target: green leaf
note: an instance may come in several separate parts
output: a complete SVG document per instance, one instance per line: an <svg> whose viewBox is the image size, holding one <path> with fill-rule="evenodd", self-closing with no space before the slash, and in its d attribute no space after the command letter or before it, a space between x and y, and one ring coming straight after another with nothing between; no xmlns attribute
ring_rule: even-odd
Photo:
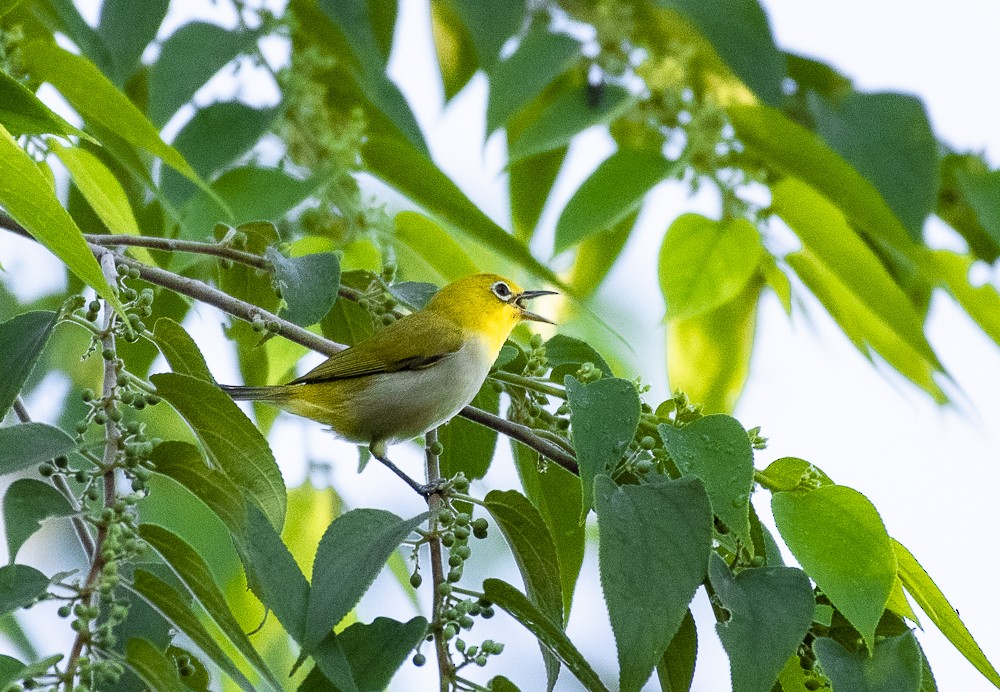
<svg viewBox="0 0 1000 692"><path fill-rule="evenodd" d="M389 288L390 293L405 306L414 311L422 309L426 306L432 297L439 291L439 287L435 284L424 282L405 281L392 284Z"/></svg>
<svg viewBox="0 0 1000 692"><path fill-rule="evenodd" d="M357 622L351 625L336 637L349 665L359 690L373 691L386 689L395 673L405 661L408 655L421 641L427 632L427 620L421 617L416 617L405 623L380 616L369 624ZM298 692L334 692L338 688L328 681L317 665L298 688Z"/></svg>
<svg viewBox="0 0 1000 692"><path fill-rule="evenodd" d="M19 394L46 344L57 321L57 313L46 311L29 311L13 317L0 324L0 386L0 421L4 418ZM3 454L8 448L0 444L0 459L5 458ZM30 428L25 428L21 433L34 435L42 433L29 433Z"/></svg>
<svg viewBox="0 0 1000 692"><path fill-rule="evenodd" d="M626 88L609 84L604 90L599 103L593 104L585 86L573 88L559 95L534 121L527 125L516 140L510 145L509 160L513 162L555 149L567 144L579 133L593 126L609 122L634 104L635 98Z"/></svg>
<svg viewBox="0 0 1000 692"><path fill-rule="evenodd" d="M233 614L206 563L196 551L180 537L165 528L154 524L144 523L139 526L139 536L162 556L233 644L254 667L256 671L276 689L282 689L281 685L254 647Z"/></svg>
<svg viewBox="0 0 1000 692"><path fill-rule="evenodd" d="M141 638L132 638L127 642L125 663L149 688L161 692L185 692L188 688L181 682L176 663L157 647L145 639Z"/></svg>
<svg viewBox="0 0 1000 692"><path fill-rule="evenodd" d="M697 655L697 632L694 619L689 609L686 613L678 630L657 666L656 672L662 692L689 692L691 688Z"/></svg>
<svg viewBox="0 0 1000 692"><path fill-rule="evenodd" d="M786 75L785 55L776 47L766 13L757 0L727 0L709 5L697 0L656 0L658 6L675 10L687 18L710 43L718 54L738 78L751 88L760 99L773 106L779 106L783 99L782 83Z"/></svg>
<svg viewBox="0 0 1000 692"><path fill-rule="evenodd" d="M325 337L342 344L353 345L373 335L375 331L374 320L370 311L361 306L356 302L348 300L338 300L320 323L322 333Z"/></svg>
<svg viewBox="0 0 1000 692"><path fill-rule="evenodd" d="M568 145L508 165L508 194L512 226L515 237L525 242L530 242L567 154Z"/></svg>
<svg viewBox="0 0 1000 692"><path fill-rule="evenodd" d="M456 10L460 15L472 38L480 64L487 70L499 59L501 50L506 41L521 28L525 15L525 0L494 0L488 5L478 0L453 0Z"/></svg>
<svg viewBox="0 0 1000 692"><path fill-rule="evenodd" d="M480 268L451 234L429 218L417 212L404 211L397 214L394 219L394 225L397 251L401 256L401 265L405 267L407 276L415 275L414 265L426 265L427 269L421 272L431 274L423 278L442 279L447 283L468 275L480 272Z"/></svg>
<svg viewBox="0 0 1000 692"><path fill-rule="evenodd" d="M888 637L876 643L870 656L864 650L852 654L831 638L819 637L813 643L813 647L824 674L831 682L834 688L858 692L919 692L921 684L922 658L918 643L911 631L896 637Z"/></svg>
<svg viewBox="0 0 1000 692"><path fill-rule="evenodd" d="M305 327L314 324L324 317L337 299L340 283L340 266L339 257L331 252L322 252L310 254L299 257L287 258L274 248L268 248L265 252L265 256L274 269L274 284L287 306L280 315L292 323Z"/></svg>
<svg viewBox="0 0 1000 692"><path fill-rule="evenodd" d="M190 22L183 25L164 42L159 56L149 71L149 114L152 121L162 127L181 106L189 101L204 84L223 67L241 54L249 54L255 50L258 32L245 30L228 30L220 26L203 22Z"/></svg>
<svg viewBox="0 0 1000 692"><path fill-rule="evenodd" d="M0 428L0 474L12 473L53 459L75 450L77 446L73 438L60 429L46 424L31 422Z"/></svg>
<svg viewBox="0 0 1000 692"><path fill-rule="evenodd" d="M374 509L355 509L340 516L331 523L320 542L313 565L313 579L301 648L304 654L311 653L332 628L345 617L363 596L399 545L430 514L424 513L405 521L390 512Z"/></svg>
<svg viewBox="0 0 1000 692"><path fill-rule="evenodd" d="M561 282L553 272L533 257L526 245L503 230L463 193L448 176L439 169L428 157L402 141L370 134L363 147L362 152L366 167L374 175L453 227L510 261L559 286Z"/></svg>
<svg viewBox="0 0 1000 692"><path fill-rule="evenodd" d="M141 3L136 3L129 0L103 0L97 32L110 53L111 62L114 67L114 82L122 88L138 67L144 50L155 37L168 9L169 0L153 0Z"/></svg>
<svg viewBox="0 0 1000 692"><path fill-rule="evenodd" d="M566 205L556 225L555 234L555 255L573 246L583 239L596 233L610 229L640 208L646 193L658 183L670 175L676 164L666 159L657 152L622 148L603 161L587 180L580 186Z"/></svg>
<svg viewBox="0 0 1000 692"><path fill-rule="evenodd" d="M146 570L136 569L132 588L180 631L184 634L245 692L255 692L255 688L213 638L192 609L185 597L169 584Z"/></svg>
<svg viewBox="0 0 1000 692"><path fill-rule="evenodd" d="M912 239L919 242L922 237L924 220L936 208L939 182L939 144L932 131L923 103L916 97L895 93L863 93L852 91L833 105L812 93L809 99L809 110L816 123L816 130L825 142L877 188L886 202L907 229ZM907 171L905 176L898 175L901 170Z"/></svg>
<svg viewBox="0 0 1000 692"><path fill-rule="evenodd" d="M712 544L712 513L708 496L700 479L692 478L618 487L608 476L598 476L595 482L595 502L599 532L599 557L601 582L617 646L620 669L620 689L629 692L642 688L680 627L695 592L706 576Z"/></svg>
<svg viewBox="0 0 1000 692"><path fill-rule="evenodd" d="M209 370L203 355L192 338L182 326L170 318L159 318L154 326L152 339L163 355L174 372L197 378L206 382L213 383L214 379Z"/></svg>
<svg viewBox="0 0 1000 692"><path fill-rule="evenodd" d="M603 357L589 344L579 339L562 334L557 334L545 342L545 353L548 364L552 369L550 377L553 381L562 382L567 374L575 373L583 363L590 362L600 370L607 377L613 377L613 373L610 367Z"/></svg>
<svg viewBox="0 0 1000 692"><path fill-rule="evenodd" d="M971 249L976 250L976 254L992 263L996 258L996 248L1000 243L1000 171L979 172L959 167L963 161L954 154L950 157L946 156L943 162L943 176L945 180L953 168L954 183L957 188L955 197L962 196L973 213L973 218L980 225L979 232L985 231L987 238L975 243L963 230L962 224L947 216L943 218L967 238Z"/></svg>
<svg viewBox="0 0 1000 692"><path fill-rule="evenodd" d="M57 142L49 140L50 149L66 167L79 190L104 224L114 233L142 235L124 189L116 177L95 155L79 147L62 147Z"/></svg>
<svg viewBox="0 0 1000 692"><path fill-rule="evenodd" d="M693 401L702 403L707 413L729 413L733 411L748 376L757 320L757 308L763 279L757 278L749 281L738 296L714 309L691 318L671 319L667 325L666 353L668 377L671 387L685 392Z"/></svg>
<svg viewBox="0 0 1000 692"><path fill-rule="evenodd" d="M193 669L190 674L182 677L182 682L189 691L194 692L210 692L211 680L208 670L203 661L189 650L173 645L167 648L167 657L175 660L179 657L186 656Z"/></svg>
<svg viewBox="0 0 1000 692"><path fill-rule="evenodd" d="M13 563L21 546L35 533L41 528L41 522L48 517L63 517L73 514L74 510L65 496L49 484L33 479L20 479L13 482L7 489L3 502L4 518L10 562Z"/></svg>
<svg viewBox="0 0 1000 692"><path fill-rule="evenodd" d="M104 277L101 268L87 244L80 230L58 200L46 177L35 162L19 147L7 131L0 125L0 205L37 240L52 252L82 281L96 290L100 296L111 303L118 312L124 313L124 308Z"/></svg>
<svg viewBox="0 0 1000 692"><path fill-rule="evenodd" d="M6 686L11 682L20 678L21 671L25 669L25 664L18 660L10 656L0 654L0 686L5 686L1 688L6 690Z"/></svg>
<svg viewBox="0 0 1000 692"><path fill-rule="evenodd" d="M211 236L212 230L218 222L237 226L252 221L267 220L275 223L289 211L313 194L321 182L321 176L300 180L279 169L273 168L263 168L250 165L227 171L211 184L213 194L199 193L190 199L184 209L181 230L181 238L201 240Z"/></svg>
<svg viewBox="0 0 1000 692"><path fill-rule="evenodd" d="M856 234L836 207L809 186L795 179L786 179L772 186L772 207L801 239L804 251L812 256L850 292L851 296L928 361L938 364L935 354L923 334L923 319L905 294L870 247Z"/></svg>
<svg viewBox="0 0 1000 692"><path fill-rule="evenodd" d="M640 416L641 402L632 382L623 379L607 378L584 385L570 375L565 380L574 445L578 459L583 501L581 519L586 515L593 503L594 478L611 473L635 436Z"/></svg>
<svg viewBox="0 0 1000 692"><path fill-rule="evenodd" d="M750 281L758 267L763 251L758 230L746 219L736 218L721 222L712 220L697 214L685 214L674 220L666 232L660 251L658 267L661 289L667 304L667 320L697 316L720 306L737 296Z"/></svg>
<svg viewBox="0 0 1000 692"><path fill-rule="evenodd" d="M32 605L36 600L46 593L49 585L49 579L39 571L29 566L17 564L10 564L0 568L0 614L5 614L12 611Z"/></svg>
<svg viewBox="0 0 1000 692"><path fill-rule="evenodd" d="M448 478L461 471L471 480L479 479L485 476L494 457L498 436L496 431L460 417L455 417L446 424L438 428L438 441L443 445L443 452L440 457L441 476ZM494 414L499 414L500 406L500 394L491 383L485 383L469 405L488 411Z"/></svg>
<svg viewBox="0 0 1000 692"><path fill-rule="evenodd" d="M517 470L526 494L545 522L553 542L559 567L563 604L563 623L567 623L573 602L573 595L584 557L586 538L585 527L579 521L578 510L582 503L582 488L576 477L558 465L549 464L543 469L539 469L539 458L537 452L519 443L512 441L512 449L517 465Z"/></svg>
<svg viewBox="0 0 1000 692"><path fill-rule="evenodd" d="M501 580L491 578L483 581L483 592L486 598L509 614L537 638L539 642L553 653L579 681L586 691L603 692L607 690L594 670L565 634L560 623L553 621L534 605L527 597L512 586Z"/></svg>
<svg viewBox="0 0 1000 692"><path fill-rule="evenodd" d="M450 2L432 2L430 7L433 39L446 102L450 101L469 81L477 71L478 63L471 37L454 6Z"/></svg>
<svg viewBox="0 0 1000 692"><path fill-rule="evenodd" d="M57 663L63 658L63 654L56 654L27 665L10 656L0 655L0 686L4 686L13 681L38 677L51 671L52 666ZM6 687L0 687L0 689L10 689Z"/></svg>
<svg viewBox="0 0 1000 692"><path fill-rule="evenodd" d="M773 462L763 471L759 472L758 481L765 487L772 491L785 491L808 490L827 485L834 485L833 481L820 469L809 462L796 457L783 457Z"/></svg>
<svg viewBox="0 0 1000 692"><path fill-rule="evenodd" d="M787 659L796 652L812 623L815 603L812 586L805 573L793 567L768 567L743 570L734 576L719 555L713 555L709 572L710 580L722 607L728 612L728 619L716 624L716 629L730 660L733 692L770 692Z"/></svg>
<svg viewBox="0 0 1000 692"><path fill-rule="evenodd" d="M70 124L50 109L28 88L5 72L0 69L0 123L14 136L37 134L75 135L86 138L90 137Z"/></svg>
<svg viewBox="0 0 1000 692"><path fill-rule="evenodd" d="M923 252L921 263L921 268L928 274L937 278L965 311L995 343L1000 344L1000 293L988 282L974 288L969 278L974 262L973 257L960 255L943 250Z"/></svg>
<svg viewBox="0 0 1000 692"><path fill-rule="evenodd" d="M711 415L695 420L681 429L661 423L658 429L666 450L681 472L701 479L710 498L714 514L746 545L750 543L749 498L754 482L753 452L748 435L739 422L727 415Z"/></svg>
<svg viewBox="0 0 1000 692"><path fill-rule="evenodd" d="M520 692L519 688L507 678L501 675L498 675L491 678L487 686L491 692Z"/></svg>
<svg viewBox="0 0 1000 692"><path fill-rule="evenodd" d="M516 51L509 57L493 65L489 71L489 91L486 114L486 133L487 137L506 123L508 119L541 93L545 87L577 61L581 54L581 43L564 33L551 33L545 23L536 23L521 40Z"/></svg>
<svg viewBox="0 0 1000 692"><path fill-rule="evenodd" d="M199 175L206 179L210 179L252 149L272 125L280 108L254 108L239 101L214 103L198 110L177 135L172 144L181 153ZM197 190L183 178L170 170L164 170L161 187L163 194L176 205L182 205ZM205 146L205 142L211 142L211 146Z"/></svg>
<svg viewBox="0 0 1000 692"><path fill-rule="evenodd" d="M526 497L515 491L501 491L493 490L484 497L485 505L499 526L512 552L525 585L528 597L550 620L559 623L564 622L561 582L557 553L552 537L540 513ZM559 670L558 662L543 647L549 690L554 686Z"/></svg>
<svg viewBox="0 0 1000 692"><path fill-rule="evenodd" d="M738 106L728 107L727 113L738 137L747 148L777 170L799 179L814 188L840 209L852 227L898 247L908 247L912 245L906 229L875 187L852 166L831 149L815 134L795 123L781 112L767 106Z"/></svg>
<svg viewBox="0 0 1000 692"><path fill-rule="evenodd" d="M160 396L171 404L189 424L217 466L241 489L254 498L274 526L280 529L284 522L286 505L286 492L280 472L265 438L227 395L211 384L190 376L174 373L162 373L150 377Z"/></svg>
<svg viewBox="0 0 1000 692"><path fill-rule="evenodd" d="M95 65L85 58L70 53L53 44L34 42L24 46L25 64L31 74L41 80L50 82L80 114L87 123L97 125L113 133L131 145L144 149L154 155L199 186L205 185L178 152L162 140L157 129L135 105L105 77Z"/></svg>
<svg viewBox="0 0 1000 692"><path fill-rule="evenodd" d="M864 495L848 487L832 485L805 492L778 492L772 496L772 509L778 530L797 561L828 597L833 604L860 633L870 647L875 643L875 631L894 583L897 565L891 541L875 508Z"/></svg>
<svg viewBox="0 0 1000 692"><path fill-rule="evenodd" d="M913 597L917 604L959 652L996 687L1000 688L1000 675L988 659L945 596L908 549L897 541L892 540L892 546L898 565L898 574L907 592Z"/></svg>

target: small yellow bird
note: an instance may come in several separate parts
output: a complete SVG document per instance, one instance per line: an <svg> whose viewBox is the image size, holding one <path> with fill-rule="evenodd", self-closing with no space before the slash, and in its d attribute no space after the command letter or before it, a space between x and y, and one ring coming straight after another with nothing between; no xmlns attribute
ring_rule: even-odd
<svg viewBox="0 0 1000 692"><path fill-rule="evenodd" d="M423 309L398 319L367 339L335 355L302 376L284 385L255 387L221 386L233 399L261 401L330 426L333 432L349 442L368 445L372 455L424 496L433 491L413 481L387 458L386 446L414 438L450 420L475 398L512 329L522 320L552 322L526 309L523 301L555 292L543 290L523 290L510 280L492 273L464 276L441 289Z"/></svg>

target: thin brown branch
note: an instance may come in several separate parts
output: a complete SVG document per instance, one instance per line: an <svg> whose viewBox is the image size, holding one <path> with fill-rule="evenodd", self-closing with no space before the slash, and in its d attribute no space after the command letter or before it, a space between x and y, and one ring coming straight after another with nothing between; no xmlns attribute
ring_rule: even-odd
<svg viewBox="0 0 1000 692"><path fill-rule="evenodd" d="M234 261L257 269L271 270L271 263L265 258L253 253L239 250L222 244L154 237L126 235L122 234L109 235L95 234L84 234L84 238L91 244L103 247L119 247L123 246L138 247L174 252L185 252L213 256Z"/></svg>
<svg viewBox="0 0 1000 692"><path fill-rule="evenodd" d="M446 583L444 571L441 541L438 532L437 510L441 508L443 501L439 493L433 493L427 497L428 506L431 511L429 538L428 543L431 561L433 596L432 615L432 629L438 666L441 692L447 692L456 669L450 657L443 631L444 596L439 591L440 585ZM436 427L426 434L425 459L426 481L429 485L438 483L441 479L439 457L433 450L439 440Z"/></svg>

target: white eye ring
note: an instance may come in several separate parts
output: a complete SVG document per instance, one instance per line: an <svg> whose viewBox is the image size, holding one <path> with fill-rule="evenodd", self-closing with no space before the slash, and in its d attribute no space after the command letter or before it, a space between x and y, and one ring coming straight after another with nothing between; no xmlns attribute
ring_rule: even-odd
<svg viewBox="0 0 1000 692"><path fill-rule="evenodd" d="M491 287L494 294L499 298L505 302L508 302L511 298L513 294L509 286L504 281L496 281Z"/></svg>

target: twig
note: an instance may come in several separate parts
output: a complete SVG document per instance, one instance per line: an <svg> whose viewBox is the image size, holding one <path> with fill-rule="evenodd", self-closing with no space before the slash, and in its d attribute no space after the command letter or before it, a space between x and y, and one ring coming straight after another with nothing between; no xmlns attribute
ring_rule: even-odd
<svg viewBox="0 0 1000 692"><path fill-rule="evenodd" d="M430 550L433 594L433 634L438 665L441 692L448 692L450 681L454 678L455 667L450 658L442 627L444 596L439 590L440 585L446 583L444 573L441 543L438 533L438 523L437 512L441 507L443 501L439 493L433 493L427 497L428 506L432 513L430 521L428 546ZM433 450L438 440L437 428L426 432L425 461L426 481L430 485L441 481L439 457Z"/></svg>

